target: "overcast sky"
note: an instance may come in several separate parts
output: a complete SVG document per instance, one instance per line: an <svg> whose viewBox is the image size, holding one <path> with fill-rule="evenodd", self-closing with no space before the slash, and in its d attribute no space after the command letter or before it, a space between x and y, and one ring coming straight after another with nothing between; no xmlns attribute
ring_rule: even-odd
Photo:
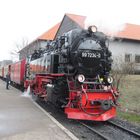
<svg viewBox="0 0 140 140"><path fill-rule="evenodd" d="M126 23L140 24L140 0L0 0L0 44L1 48L0 55L0 61L6 59L10 59L12 58L10 54L12 50L16 49L16 44L20 44L24 38L30 42L46 31L52 26L61 21L65 13L69 13L83 15L87 17L86 25L94 24L98 26L107 28L108 29L118 30L121 24Z"/></svg>

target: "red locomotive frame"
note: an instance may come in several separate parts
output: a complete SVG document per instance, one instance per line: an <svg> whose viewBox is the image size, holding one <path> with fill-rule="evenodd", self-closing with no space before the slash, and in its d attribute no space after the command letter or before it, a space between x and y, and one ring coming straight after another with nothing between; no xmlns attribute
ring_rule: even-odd
<svg viewBox="0 0 140 140"><path fill-rule="evenodd" d="M74 83L73 81L69 81L69 88L70 86L69 93L69 101L67 105L63 107L65 108L64 110L67 115L68 118L82 120L104 121L105 121L115 117L116 115L117 100L119 96L119 92L114 88L110 86L109 88L104 90L104 88L108 88L106 87L102 87L101 90L96 90L96 87L92 92L88 91L87 85L85 83L82 87L82 91L81 89L74 89ZM34 94L41 98L44 98L47 102L47 94L46 90L43 85L45 85L50 84L51 80L56 78L57 77L62 77L65 75L63 74L49 74L45 75L37 74L34 80L26 80L24 85L26 88L27 89L30 84L31 88L31 89ZM112 104L112 105L109 110L102 110L100 101L104 101L104 102L108 100L113 101ZM92 102L93 101L97 101L97 105L93 105ZM88 99L86 102L86 98L88 97ZM37 85L35 84L38 83ZM75 103L73 102L76 101ZM114 103L115 101L115 105Z"/></svg>

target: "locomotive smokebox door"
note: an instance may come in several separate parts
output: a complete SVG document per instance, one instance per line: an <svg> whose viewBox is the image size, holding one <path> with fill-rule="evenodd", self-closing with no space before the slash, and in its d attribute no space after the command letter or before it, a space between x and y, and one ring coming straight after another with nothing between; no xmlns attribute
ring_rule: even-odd
<svg viewBox="0 0 140 140"><path fill-rule="evenodd" d="M58 69L59 61L59 55L53 54L51 56L51 65L50 72L53 73L58 73Z"/></svg>

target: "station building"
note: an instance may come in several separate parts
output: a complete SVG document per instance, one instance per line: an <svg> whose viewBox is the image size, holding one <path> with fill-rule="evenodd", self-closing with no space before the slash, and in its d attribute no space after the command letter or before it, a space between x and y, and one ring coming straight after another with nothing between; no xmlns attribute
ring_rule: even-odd
<svg viewBox="0 0 140 140"><path fill-rule="evenodd" d="M109 47L112 53L114 63L119 63L124 66L125 64L129 64L130 65L139 73L140 71L140 25L138 25L126 23L124 26L123 30L118 32L114 36L113 40L110 41L110 43Z"/></svg>

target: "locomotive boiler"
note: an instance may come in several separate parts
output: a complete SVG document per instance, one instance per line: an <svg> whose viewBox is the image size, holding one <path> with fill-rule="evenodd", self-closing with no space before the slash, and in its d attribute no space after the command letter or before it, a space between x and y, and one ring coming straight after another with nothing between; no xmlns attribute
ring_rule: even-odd
<svg viewBox="0 0 140 140"><path fill-rule="evenodd" d="M110 74L112 60L111 57L111 53L108 48L109 42L107 37L104 33L97 31L96 26L90 26L87 30L79 29L75 29L68 32L59 37L52 41L48 44L46 50L34 53L29 60L27 65L25 85L26 89L30 84L31 90L33 95L43 99L51 102L58 107L63 108L68 118L77 119L90 120L101 121L105 121L116 116L117 101L119 94L117 90L112 85L113 79Z"/></svg>

